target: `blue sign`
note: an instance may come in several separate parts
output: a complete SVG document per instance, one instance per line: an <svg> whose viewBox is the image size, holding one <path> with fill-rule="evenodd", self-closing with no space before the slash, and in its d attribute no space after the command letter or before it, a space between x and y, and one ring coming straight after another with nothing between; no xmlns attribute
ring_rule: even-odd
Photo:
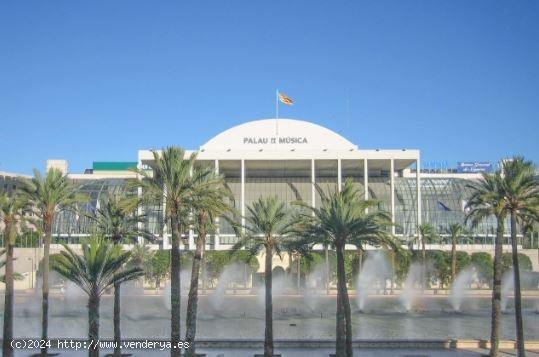
<svg viewBox="0 0 539 357"><path fill-rule="evenodd" d="M490 162L458 162L457 165L457 172L460 173L480 173L484 172L489 173L493 172L494 170L493 164Z"/></svg>

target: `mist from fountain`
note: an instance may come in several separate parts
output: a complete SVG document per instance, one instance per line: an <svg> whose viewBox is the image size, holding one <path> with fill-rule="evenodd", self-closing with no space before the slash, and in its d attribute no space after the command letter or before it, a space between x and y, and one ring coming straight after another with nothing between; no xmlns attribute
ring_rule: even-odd
<svg viewBox="0 0 539 357"><path fill-rule="evenodd" d="M318 307L320 300L320 291L324 288L325 268L325 264L320 262L314 269L307 277L306 281L306 285L302 295L304 304L309 308L312 313Z"/></svg>
<svg viewBox="0 0 539 357"><path fill-rule="evenodd" d="M370 291L374 289L384 289L386 284L386 279L390 277L391 271L386 256L381 252L377 251L368 254L368 256L362 266L360 274L358 274L356 288L356 300L359 310L363 311Z"/></svg>
<svg viewBox="0 0 539 357"><path fill-rule="evenodd" d="M506 312L510 293L514 288L514 283L512 270L510 270L505 273L504 274L502 278L501 293L501 308L502 312Z"/></svg>
<svg viewBox="0 0 539 357"><path fill-rule="evenodd" d="M180 271L181 296L187 294L190 288L191 269L187 268ZM170 281L167 282L164 289L162 289L161 294L164 304L167 310L171 311L171 288Z"/></svg>
<svg viewBox="0 0 539 357"><path fill-rule="evenodd" d="M287 291L291 286L291 281L289 277L284 274L282 275L276 275L274 272L272 280L272 290L273 300L275 300L275 297L281 295ZM259 306L265 306L265 285L263 282L257 289L257 301Z"/></svg>
<svg viewBox="0 0 539 357"><path fill-rule="evenodd" d="M411 264L406 278L403 285L403 289L399 297L399 300L402 306L407 312L412 310L415 301L420 293L420 287L422 276L423 268L421 264L417 262Z"/></svg>
<svg viewBox="0 0 539 357"><path fill-rule="evenodd" d="M453 283L451 289L450 303L454 311L460 311L465 293L467 289L473 281L475 277L475 273L474 269L470 267L463 270L458 274Z"/></svg>
<svg viewBox="0 0 539 357"><path fill-rule="evenodd" d="M219 278L215 289L208 297L211 306L215 309L219 308L222 304L226 293L226 289L232 286L232 287L244 284L245 280L245 274L246 264L235 262L225 266Z"/></svg>

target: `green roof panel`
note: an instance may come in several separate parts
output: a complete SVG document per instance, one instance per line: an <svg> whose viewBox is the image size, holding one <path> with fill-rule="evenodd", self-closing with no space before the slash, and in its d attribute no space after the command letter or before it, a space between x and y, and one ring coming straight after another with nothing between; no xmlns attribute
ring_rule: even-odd
<svg viewBox="0 0 539 357"><path fill-rule="evenodd" d="M137 167L137 162L93 162L93 170L96 171L126 171L130 169L133 169Z"/></svg>

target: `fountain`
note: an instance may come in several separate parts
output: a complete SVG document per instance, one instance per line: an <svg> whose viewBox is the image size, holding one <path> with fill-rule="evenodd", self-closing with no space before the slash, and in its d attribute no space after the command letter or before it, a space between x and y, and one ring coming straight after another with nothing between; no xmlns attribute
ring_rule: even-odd
<svg viewBox="0 0 539 357"><path fill-rule="evenodd" d="M180 271L181 294L186 295L190 289L190 285L191 269L184 269ZM166 281L165 288L161 291L161 295L165 306L167 310L171 310L171 288L170 281Z"/></svg>
<svg viewBox="0 0 539 357"><path fill-rule="evenodd" d="M509 295L514 288L514 283L512 270L508 270L510 271L505 272L502 278L501 293L501 308L502 312L506 312L509 298Z"/></svg>
<svg viewBox="0 0 539 357"><path fill-rule="evenodd" d="M362 267L360 274L358 274L356 288L356 301L360 311L364 311L366 301L369 294L369 290L378 289L385 289L386 285L386 279L390 277L390 271L389 264L385 256L382 252L374 252L369 254Z"/></svg>
<svg viewBox="0 0 539 357"><path fill-rule="evenodd" d="M303 301L306 306L310 309L310 312L314 313L319 303L321 290L324 286L325 269L325 265L326 264L322 263L315 266L314 270L306 277L306 281L305 288L302 295Z"/></svg>
<svg viewBox="0 0 539 357"><path fill-rule="evenodd" d="M286 291L286 289L290 287L291 283L289 278L283 274L284 275L279 275L274 273L272 281L272 293L274 302L276 296L281 295ZM263 282L257 289L258 305L261 307L265 306L265 285Z"/></svg>
<svg viewBox="0 0 539 357"><path fill-rule="evenodd" d="M240 283L245 281L245 271L246 265L244 264L235 262L228 265L224 268L218 280L217 285L213 293L209 294L209 299L210 303L214 309L218 309L222 305L224 297L226 294L226 290L231 284L236 285Z"/></svg>
<svg viewBox="0 0 539 357"><path fill-rule="evenodd" d="M407 312L412 310L413 305L416 298L420 291L418 287L421 283L423 268L421 264L416 262L411 265L408 272L407 276L403 285L403 289L399 297L399 300L402 306Z"/></svg>
<svg viewBox="0 0 539 357"><path fill-rule="evenodd" d="M468 268L459 272L452 285L450 300L451 305L454 311L459 312L461 308L462 303L466 289L468 288L473 281L475 276L475 272L473 268Z"/></svg>

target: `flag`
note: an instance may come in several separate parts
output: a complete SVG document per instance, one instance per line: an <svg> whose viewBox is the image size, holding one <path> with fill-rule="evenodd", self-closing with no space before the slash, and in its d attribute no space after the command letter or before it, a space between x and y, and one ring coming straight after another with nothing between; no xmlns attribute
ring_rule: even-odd
<svg viewBox="0 0 539 357"><path fill-rule="evenodd" d="M437 202L439 206L440 209L441 207L441 210L446 211L451 211L451 209L443 203L439 201L437 201Z"/></svg>
<svg viewBox="0 0 539 357"><path fill-rule="evenodd" d="M285 104L288 105L293 105L293 100L287 96L283 93L279 93L278 96L280 101Z"/></svg>

